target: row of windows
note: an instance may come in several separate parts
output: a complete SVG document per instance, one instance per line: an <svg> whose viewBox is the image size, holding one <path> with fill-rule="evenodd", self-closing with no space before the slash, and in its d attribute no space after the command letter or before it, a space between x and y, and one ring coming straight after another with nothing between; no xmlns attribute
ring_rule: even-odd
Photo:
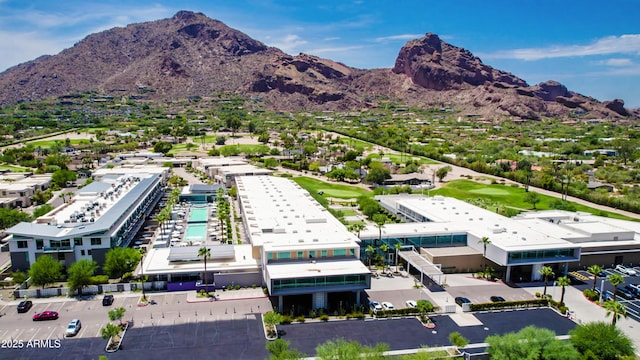
<svg viewBox="0 0 640 360"><path fill-rule="evenodd" d="M354 247L349 249L338 249L326 250L328 249L318 250L292 251L272 252L267 253L267 260L280 260L303 259L325 258L350 256L351 257L355 256L355 251Z"/></svg>
<svg viewBox="0 0 640 360"><path fill-rule="evenodd" d="M54 248L67 248L71 247L71 239L65 239L63 240L49 240L49 247ZM102 245L102 238L90 238L91 245ZM40 239L36 239L36 249L40 250L44 248L44 240ZM73 241L74 246L83 246L83 238L74 238ZM18 241L18 248L27 248L27 241Z"/></svg>
<svg viewBox="0 0 640 360"><path fill-rule="evenodd" d="M577 249L549 249L545 250L536 250L517 252L510 252L508 256L508 263L528 262L534 260L553 259L576 258L576 253Z"/></svg>
<svg viewBox="0 0 640 360"><path fill-rule="evenodd" d="M360 274L358 275L346 275L324 276L308 278L282 279L272 280L272 290L275 290L291 288L318 287L322 287L346 285L366 285L367 281L367 275Z"/></svg>

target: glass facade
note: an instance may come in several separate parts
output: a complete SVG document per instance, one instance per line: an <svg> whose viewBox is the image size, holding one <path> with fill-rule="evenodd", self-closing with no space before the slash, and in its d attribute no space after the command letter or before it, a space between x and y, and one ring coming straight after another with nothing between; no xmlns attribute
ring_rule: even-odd
<svg viewBox="0 0 640 360"><path fill-rule="evenodd" d="M394 246L399 243L403 246L414 246L416 249L422 247L428 248L449 247L458 247L467 246L467 233L457 234L453 234L421 235L406 237L382 237L381 242L376 239L364 239L361 244L360 251L361 259L366 259L368 255L365 251L368 245L370 245L374 247L378 253L381 253L380 246L385 243L389 248L391 252L395 252Z"/></svg>
<svg viewBox="0 0 640 360"><path fill-rule="evenodd" d="M510 252L508 255L508 263L511 264L526 263L535 262L552 261L554 262L578 260L576 254L578 249L570 248L568 249L555 249L535 250L516 252Z"/></svg>
<svg viewBox="0 0 640 360"><path fill-rule="evenodd" d="M282 279L272 280L272 291L295 288L308 288L329 287L347 285L358 285L367 286L367 275L359 274L354 275L346 275L324 276L305 278ZM316 291L320 291L320 289L316 289Z"/></svg>

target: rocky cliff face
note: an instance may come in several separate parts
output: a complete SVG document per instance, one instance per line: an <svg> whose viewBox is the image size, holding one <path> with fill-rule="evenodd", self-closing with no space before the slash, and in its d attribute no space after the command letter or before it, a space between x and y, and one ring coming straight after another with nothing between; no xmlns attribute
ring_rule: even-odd
<svg viewBox="0 0 640 360"><path fill-rule="evenodd" d="M444 42L436 34L427 34L422 38L410 41L402 48L392 69L360 70L326 59L304 54L292 57L200 13L181 11L171 18L126 26L90 35L72 47L54 56L45 56L9 69L0 75L0 105L65 95L70 93L88 91L120 96L141 95L151 100L162 101L184 98L192 95L207 96L221 91L235 93L242 96L263 98L267 107L285 110L311 109L328 110L345 110L374 105L377 97L391 98L417 106L450 106L464 112L492 117L512 117L535 119L551 116L564 117L577 111L585 112L594 117L606 118L637 117L639 110L628 111L621 100L600 103L594 99L572 92L560 83L550 81L532 86L512 74L492 68L468 51Z"/></svg>

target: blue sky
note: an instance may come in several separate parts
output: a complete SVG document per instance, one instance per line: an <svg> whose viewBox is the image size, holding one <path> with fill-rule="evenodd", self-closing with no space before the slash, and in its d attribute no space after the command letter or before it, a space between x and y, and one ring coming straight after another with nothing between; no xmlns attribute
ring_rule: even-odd
<svg viewBox="0 0 640 360"><path fill-rule="evenodd" d="M0 0L0 71L42 55L52 55L72 46L89 34L128 24L172 17L179 9L200 12L269 45L294 55L301 52L335 60L357 68L391 68L399 50L408 40L418 38L428 32L436 33L444 40L456 46L464 47L493 67L511 72L532 85L547 80L556 80L566 85L569 89L600 100L623 99L627 107L640 107L640 0L611 0L607 2L588 0L488 0L483 2L475 0L325 0L321 1L253 0L170 1L162 0L114 1L49 1L26 1Z"/></svg>

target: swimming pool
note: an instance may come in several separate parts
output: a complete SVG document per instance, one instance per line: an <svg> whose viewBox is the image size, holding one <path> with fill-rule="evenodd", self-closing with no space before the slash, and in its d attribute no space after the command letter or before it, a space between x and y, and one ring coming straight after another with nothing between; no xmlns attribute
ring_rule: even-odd
<svg viewBox="0 0 640 360"><path fill-rule="evenodd" d="M206 240L206 236L207 224L190 224L186 226L184 241L190 241L194 242L199 241L203 242Z"/></svg>
<svg viewBox="0 0 640 360"><path fill-rule="evenodd" d="M188 219L188 223L200 223L205 222L206 224L208 217L208 208L206 207L194 207L192 206L189 213Z"/></svg>

